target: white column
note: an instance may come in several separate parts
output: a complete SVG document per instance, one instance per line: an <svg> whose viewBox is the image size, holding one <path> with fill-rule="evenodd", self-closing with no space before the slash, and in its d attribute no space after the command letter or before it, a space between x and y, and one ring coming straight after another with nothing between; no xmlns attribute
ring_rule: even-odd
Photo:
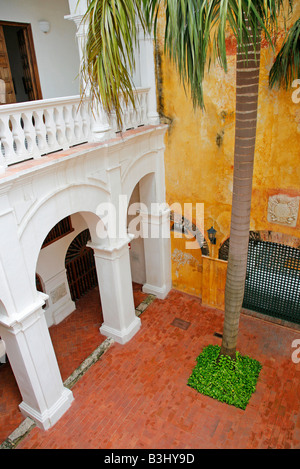
<svg viewBox="0 0 300 469"><path fill-rule="evenodd" d="M76 0L69 0L71 14L65 17L65 19L74 21L77 28L77 32L76 35L78 43L80 62L82 65L84 59L86 39L88 30L88 25L82 21L87 8L87 4L86 0L81 0L78 5ZM111 124L110 119L104 111L102 105L99 103L93 103L94 107L90 112L92 136L92 141L99 142L109 139L115 136ZM85 83L81 82L82 87L85 87ZM86 95L89 95L89 91L85 90ZM80 80L84 80L82 76Z"/></svg>
<svg viewBox="0 0 300 469"><path fill-rule="evenodd" d="M7 354L23 399L19 407L24 416L32 418L39 428L46 430L53 426L68 409L73 401L72 392L63 386L61 377L42 307L44 302L42 294L35 304L12 317L0 316L0 335L4 339Z"/></svg>
<svg viewBox="0 0 300 469"><path fill-rule="evenodd" d="M139 65L140 71L141 87L146 88L150 88L148 95L148 118L149 124L156 125L160 123L159 115L157 111L156 79L155 70L154 47L154 39L152 35L145 36L141 26L139 28L140 32L139 33Z"/></svg>
<svg viewBox="0 0 300 469"><path fill-rule="evenodd" d="M135 314L130 266L129 247L130 238L123 240L119 240L111 246L107 246L95 245L89 242L89 246L93 247L98 278L104 322L100 329L101 334L112 338L117 342L123 344L127 342L137 333L141 326L141 321Z"/></svg>
<svg viewBox="0 0 300 469"><path fill-rule="evenodd" d="M81 1L75 0L68 0L69 2L69 7L71 15L82 15L86 12L87 8L87 0L79 0Z"/></svg>
<svg viewBox="0 0 300 469"><path fill-rule="evenodd" d="M172 287L171 258L170 231L170 212L169 208L164 210L160 210L159 213L145 213L141 212L144 241L146 276L146 282L143 287L143 292L155 295L159 298L165 299Z"/></svg>

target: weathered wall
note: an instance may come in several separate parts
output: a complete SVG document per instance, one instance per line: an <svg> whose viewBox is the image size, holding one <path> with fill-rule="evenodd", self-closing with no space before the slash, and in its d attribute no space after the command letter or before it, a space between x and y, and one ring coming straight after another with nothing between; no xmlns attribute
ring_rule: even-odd
<svg viewBox="0 0 300 469"><path fill-rule="evenodd" d="M205 204L204 234L213 225L217 232L216 246L209 245L210 257L217 258L220 245L229 237L230 227L233 172L235 109L235 47L233 38L229 36L227 41L229 70L226 75L218 65L211 68L204 84L206 110L194 112L191 100L187 97L173 66L163 54L163 39L164 19L161 15L159 26L159 39L156 51L156 58L158 83L158 101L161 118L170 124L165 155L167 201L170 205L175 202L195 204L201 202ZM292 102L292 91L279 90L270 90L268 86L268 75L275 54L263 45L261 62L257 138L253 186L253 193L251 217L251 230L261 230L270 231L300 238L300 216L297 217L296 226L292 226L279 215L287 216L290 200L280 200L281 195L298 198L292 200L297 204L300 198L300 105ZM214 305L214 299L209 297L215 277L212 272L217 266L204 269L200 251L190 253L172 237L173 283L175 288L204 297L206 303ZM268 214L269 196L280 195L273 208L278 216L272 219ZM291 24L300 14L300 4L295 8ZM225 285L225 273L222 267L222 285ZM218 306L222 307L223 300L219 298ZM283 36L282 31L279 40L279 45ZM211 273L204 279L205 272ZM218 286L220 295L222 288Z"/></svg>

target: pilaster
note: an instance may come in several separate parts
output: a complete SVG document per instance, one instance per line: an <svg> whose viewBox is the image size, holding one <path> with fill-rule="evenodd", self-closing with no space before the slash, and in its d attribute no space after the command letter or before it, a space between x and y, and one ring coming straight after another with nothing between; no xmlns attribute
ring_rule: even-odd
<svg viewBox="0 0 300 469"><path fill-rule="evenodd" d="M10 318L0 317L0 333L5 342L7 354L22 396L23 400L19 407L24 415L33 419L39 428L46 430L55 424L70 406L73 399L72 392L64 387L48 330L42 307L44 303L44 295L40 295L34 304Z"/></svg>
<svg viewBox="0 0 300 469"><path fill-rule="evenodd" d="M141 326L141 321L135 314L132 285L128 244L131 238L119 240L112 245L108 245L104 246L91 243L89 245L94 251L95 260L98 278L104 322L100 329L101 333L106 336L111 337L117 342L123 344L127 342L137 333Z"/></svg>
<svg viewBox="0 0 300 469"><path fill-rule="evenodd" d="M159 299L165 299L172 287L171 259L170 230L170 209L163 209L158 211L158 213L149 213L139 212L142 219L144 242L145 257L146 277L146 283L143 287L143 292L156 295Z"/></svg>

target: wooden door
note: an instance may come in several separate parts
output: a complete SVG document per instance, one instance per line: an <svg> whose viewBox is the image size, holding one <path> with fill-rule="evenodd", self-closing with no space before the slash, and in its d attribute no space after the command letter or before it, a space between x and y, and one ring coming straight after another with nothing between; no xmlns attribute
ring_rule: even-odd
<svg viewBox="0 0 300 469"><path fill-rule="evenodd" d="M39 99L39 93L37 87L36 78L36 72L34 66L34 62L32 58L32 48L30 42L27 28L22 28L17 33L20 52L22 61L23 69L23 79L25 91L30 101Z"/></svg>
<svg viewBox="0 0 300 469"><path fill-rule="evenodd" d="M16 99L13 82L7 51L3 28L0 24L0 80L2 80L0 87L0 104L6 104L15 103Z"/></svg>
<svg viewBox="0 0 300 469"><path fill-rule="evenodd" d="M17 23L2 21L0 21L0 79L4 80L6 87L6 103L9 104L17 101L14 86L5 39L4 27L14 28L17 35L19 50L16 51L16 54L20 54L22 62L22 77L25 90L29 100L37 100L42 99L42 94L36 58L31 27L31 25L26 23ZM1 81L0 83L0 94L1 92Z"/></svg>

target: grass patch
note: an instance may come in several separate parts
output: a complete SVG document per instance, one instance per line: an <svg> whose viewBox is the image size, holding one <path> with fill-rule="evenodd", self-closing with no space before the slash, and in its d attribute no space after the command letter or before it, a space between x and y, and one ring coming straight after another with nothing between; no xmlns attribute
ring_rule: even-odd
<svg viewBox="0 0 300 469"><path fill-rule="evenodd" d="M236 352L236 360L233 360L229 357L221 356L219 360L220 346L216 345L209 345L203 349L202 353L196 358L197 364L188 380L188 385L196 390L200 393L241 409L245 410L251 396L255 391L258 378L262 366L258 361L247 356L243 356Z"/></svg>

